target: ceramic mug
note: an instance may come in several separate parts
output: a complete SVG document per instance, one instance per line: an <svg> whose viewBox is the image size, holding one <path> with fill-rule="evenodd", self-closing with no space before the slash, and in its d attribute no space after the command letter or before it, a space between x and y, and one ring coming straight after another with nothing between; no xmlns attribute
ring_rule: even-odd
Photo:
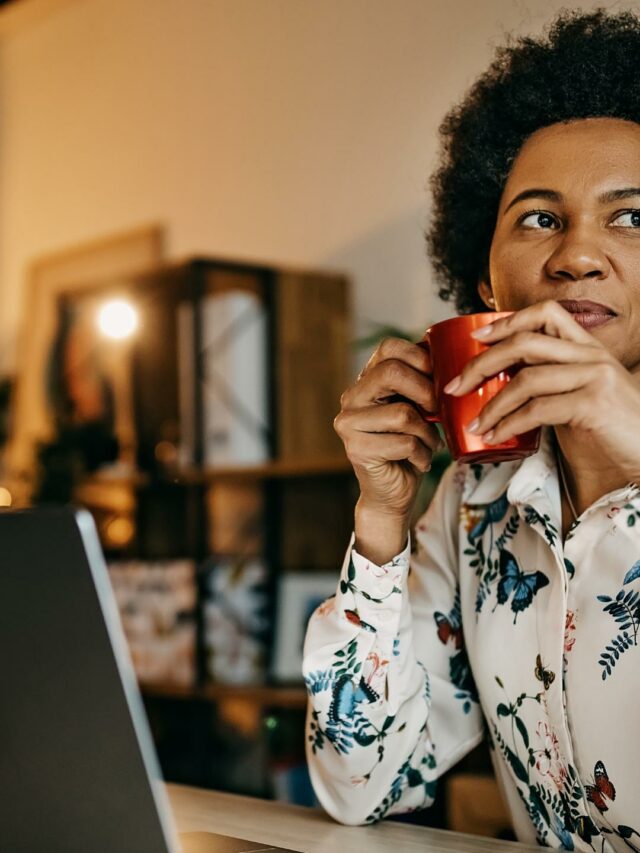
<svg viewBox="0 0 640 853"><path fill-rule="evenodd" d="M540 442L541 426L496 444L486 444L481 436L468 432L466 426L479 415L484 406L518 373L522 366L512 366L492 377L472 391L460 397L444 393L443 388L457 375L461 373L467 362L487 349L488 345L470 336L470 332L514 312L488 312L462 315L439 322L428 328L419 344L430 353L437 406L436 413L427 412L421 406L420 410L425 420L441 424L451 455L457 461L482 463L507 461L524 458L538 451Z"/></svg>

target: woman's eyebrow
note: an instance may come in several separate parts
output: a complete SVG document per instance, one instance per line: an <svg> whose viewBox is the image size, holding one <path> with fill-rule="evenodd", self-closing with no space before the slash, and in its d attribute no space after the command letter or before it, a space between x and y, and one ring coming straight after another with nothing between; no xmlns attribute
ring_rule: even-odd
<svg viewBox="0 0 640 853"><path fill-rule="evenodd" d="M640 196L640 188L634 187L612 190L602 193L599 197L599 203L607 203L637 196Z"/></svg>
<svg viewBox="0 0 640 853"><path fill-rule="evenodd" d="M532 188L523 191L516 195L506 207L503 215L507 213L512 206L521 201L535 198L539 198L555 202L562 202L563 198L562 194L553 190L541 188ZM640 196L640 187L629 187L606 191L598 197L599 203L604 204L633 197Z"/></svg>
<svg viewBox="0 0 640 853"><path fill-rule="evenodd" d="M537 188L532 188L523 191L516 195L506 207L503 215L507 213L512 206L521 201L533 198L541 198L550 201L561 202L563 197L561 193L549 189Z"/></svg>

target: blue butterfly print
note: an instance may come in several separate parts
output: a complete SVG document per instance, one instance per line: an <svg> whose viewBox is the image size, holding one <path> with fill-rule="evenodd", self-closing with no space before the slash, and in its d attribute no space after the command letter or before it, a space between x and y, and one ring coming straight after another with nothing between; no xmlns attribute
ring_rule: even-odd
<svg viewBox="0 0 640 853"><path fill-rule="evenodd" d="M378 693L374 690L361 678L358 684L351 680L348 675L343 675L335 684L333 688L333 699L329 708L328 717L331 722L335 723L352 718L357 704L366 701L371 703L379 699Z"/></svg>
<svg viewBox="0 0 640 853"><path fill-rule="evenodd" d="M469 534L470 540L475 540L481 537L490 524L499 522L503 518L507 511L509 504L505 493L496 500L487 505L481 520L476 524Z"/></svg>
<svg viewBox="0 0 640 853"><path fill-rule="evenodd" d="M500 553L500 561L499 565L500 579L498 583L497 598L497 604L505 604L513 592L511 603L511 608L514 613L514 625L517 618L518 613L529 607L537 591L547 585L549 581L545 574L539 571L525 573L520 569L514 556L508 550L504 549Z"/></svg>

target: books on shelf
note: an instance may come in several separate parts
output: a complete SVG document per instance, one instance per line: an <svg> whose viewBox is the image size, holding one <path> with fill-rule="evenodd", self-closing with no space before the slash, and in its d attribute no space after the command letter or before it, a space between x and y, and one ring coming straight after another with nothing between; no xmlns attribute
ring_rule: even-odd
<svg viewBox="0 0 640 853"><path fill-rule="evenodd" d="M135 671L140 682L157 683L164 682L188 687L195 683L196 671L196 596L195 563L191 560L176 560L160 562L133 560L109 563L109 572Z"/></svg>
<svg viewBox="0 0 640 853"><path fill-rule="evenodd" d="M194 449L197 426L194 394L201 395L202 411L203 461L206 466L256 464L269 459L268 366L267 313L263 302L256 293L238 289L213 293L204 297L200 305L201 327L201 386L196 388L193 305L184 303L178 309L178 365L181 433L180 463L188 466L195 461Z"/></svg>

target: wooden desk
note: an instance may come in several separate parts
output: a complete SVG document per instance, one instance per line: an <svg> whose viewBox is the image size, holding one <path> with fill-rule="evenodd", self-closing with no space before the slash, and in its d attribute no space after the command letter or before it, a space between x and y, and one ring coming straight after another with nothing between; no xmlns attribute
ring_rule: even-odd
<svg viewBox="0 0 640 853"><path fill-rule="evenodd" d="M539 851L540 847L490 839L388 821L383 821L373 826L352 827L338 824L323 812L318 810L258 799L169 784L167 790L180 832L209 831L254 841L258 841L308 853L350 853L355 850L370 853L386 853L390 850L429 853L520 853Z"/></svg>

